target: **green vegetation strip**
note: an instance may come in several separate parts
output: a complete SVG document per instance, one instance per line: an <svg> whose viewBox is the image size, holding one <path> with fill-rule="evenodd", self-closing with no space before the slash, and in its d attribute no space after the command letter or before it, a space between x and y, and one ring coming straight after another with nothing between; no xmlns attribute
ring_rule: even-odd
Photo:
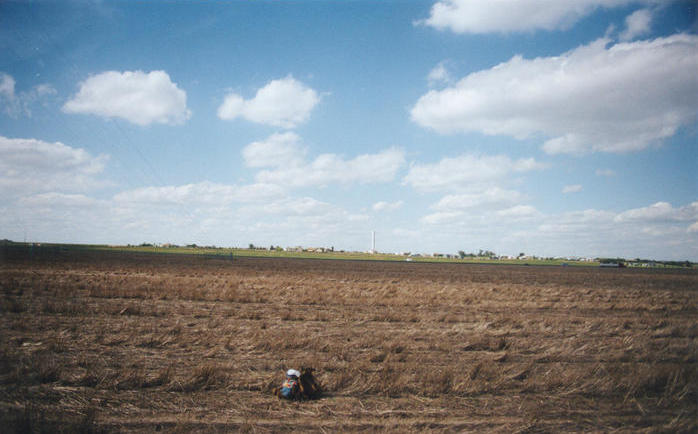
<svg viewBox="0 0 698 434"><path fill-rule="evenodd" d="M389 261L436 263L484 264L501 265L569 266L597 267L603 263L623 264L629 267L656 268L684 268L693 269L698 268L698 264L688 261L657 261L642 259L627 260L622 258L603 258L592 261L582 261L559 258L494 259L488 257L468 256L464 258L454 257L411 256L383 253L376 253L333 251L318 252L306 251L287 251L280 249L271 250L260 248L228 248L209 246L173 246L165 247L146 244L135 246L130 245L126 246L74 244L36 243L24 243L5 240L0 240L0 246L28 249L55 250L95 250L128 253L169 254L183 254L225 258L240 257L287 258L337 260Z"/></svg>
<svg viewBox="0 0 698 434"><path fill-rule="evenodd" d="M55 244L41 243L40 248L90 250L109 251L127 253L172 254L179 254L200 255L209 257L253 257L343 260L382 261L393 261L431 263L491 264L504 265L535 265L558 266L566 265L573 266L599 266L599 262L570 261L563 259L528 259L524 260L508 259L494 259L473 257L455 258L420 256L409 256L380 253L373 254L361 252L310 252L306 251L298 252L279 250L231 248L179 246L174 247L138 246L83 245L79 244ZM33 247L31 243L11 243L16 246Z"/></svg>

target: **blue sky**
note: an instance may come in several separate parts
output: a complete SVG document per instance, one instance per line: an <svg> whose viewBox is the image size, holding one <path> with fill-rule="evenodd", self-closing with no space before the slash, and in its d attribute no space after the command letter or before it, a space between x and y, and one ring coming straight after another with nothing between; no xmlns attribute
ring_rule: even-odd
<svg viewBox="0 0 698 434"><path fill-rule="evenodd" d="M521 252L544 256L615 256L698 260L698 77L698 41L694 1L559 0L317 1L277 2L2 2L0 11L0 238L31 241L130 244L145 242L234 246L258 245L325 246L349 250L368 250L374 229L380 251L443 252L489 250L514 256Z"/></svg>

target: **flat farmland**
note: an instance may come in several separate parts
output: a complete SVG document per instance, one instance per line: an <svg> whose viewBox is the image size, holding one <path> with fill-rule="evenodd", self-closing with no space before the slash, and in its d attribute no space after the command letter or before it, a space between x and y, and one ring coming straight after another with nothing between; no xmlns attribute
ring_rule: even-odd
<svg viewBox="0 0 698 434"><path fill-rule="evenodd" d="M698 430L698 273L693 270L657 270L445 264L269 258L235 258L86 251L78 249L1 247L0 266L0 420L4 431L178 432L373 431L415 432L438 431L557 432L562 431L691 432ZM271 391L282 382L285 369L313 366L326 392L319 401L280 402Z"/></svg>

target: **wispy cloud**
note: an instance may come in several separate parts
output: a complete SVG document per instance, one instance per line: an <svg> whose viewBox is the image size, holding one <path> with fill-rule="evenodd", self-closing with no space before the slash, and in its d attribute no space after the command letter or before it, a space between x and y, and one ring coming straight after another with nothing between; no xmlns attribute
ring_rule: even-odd
<svg viewBox="0 0 698 434"><path fill-rule="evenodd" d="M393 202L381 201L377 202L372 205L372 209L376 212L385 212L394 211L402 207L404 202L401 200Z"/></svg>
<svg viewBox="0 0 698 434"><path fill-rule="evenodd" d="M280 187L268 184L230 185L205 181L197 183L156 187L154 186L144 187L123 191L114 196L114 201L121 204L164 205L162 204L195 206L228 206L236 202L242 203L264 201L281 197L283 191Z"/></svg>
<svg viewBox="0 0 698 434"><path fill-rule="evenodd" d="M365 184L393 181L397 172L405 163L404 152L397 148L391 148L372 154L364 154L348 159L336 154L327 153L319 155L310 161L305 158L305 151L300 144L300 138L293 133L275 134L263 141L253 142L242 150L247 166L258 168L267 168L256 173L257 182L274 184L286 187L322 186L334 183L341 184L349 184L354 183Z"/></svg>
<svg viewBox="0 0 698 434"><path fill-rule="evenodd" d="M486 189L468 193L446 195L431 207L440 211L448 211L470 209L474 208L483 209L483 207L492 207L499 208L518 203L524 199L524 195L517 191L511 190L507 190L497 187L493 187Z"/></svg>
<svg viewBox="0 0 698 434"><path fill-rule="evenodd" d="M624 41L628 41L645 34L649 33L651 26L652 14L650 10L646 9L642 9L634 12L626 18L625 22L626 26L625 30L619 35L620 40Z"/></svg>
<svg viewBox="0 0 698 434"><path fill-rule="evenodd" d="M573 184L575 185L567 185L563 187L562 192L562 193L566 194L573 193L581 192L583 190L583 186L578 184Z"/></svg>
<svg viewBox="0 0 698 434"><path fill-rule="evenodd" d="M403 183L421 191L458 190L478 188L496 181L500 181L507 176L546 168L547 164L539 162L532 158L513 160L504 155L489 156L485 155L465 154L460 156L444 158L437 163L425 164L415 163L411 165L408 173L403 179Z"/></svg>
<svg viewBox="0 0 698 434"><path fill-rule="evenodd" d="M694 202L684 207L675 208L670 204L666 202L658 202L646 207L627 210L619 214L615 217L615 221L620 222L638 221L645 222L681 222L698 220L698 202Z"/></svg>
<svg viewBox="0 0 698 434"><path fill-rule="evenodd" d="M447 68L446 62L441 62L433 68L429 73L427 77L428 83L430 87L434 87L439 85L443 85L450 84L453 80L451 74Z"/></svg>
<svg viewBox="0 0 698 434"><path fill-rule="evenodd" d="M278 167L302 165L307 151L301 144L301 137L294 132L274 133L264 140L253 142L246 146L242 152L246 166L253 168L268 167Z"/></svg>
<svg viewBox="0 0 698 434"><path fill-rule="evenodd" d="M29 91L16 92L16 81L11 75L4 73L0 73L0 104L3 108L4 113L11 117L16 118L21 115L32 116L32 104L39 103L45 104L48 98L56 94L57 92L54 87L47 83L40 84L33 87Z"/></svg>
<svg viewBox="0 0 698 434"><path fill-rule="evenodd" d="M595 172L596 175L599 176L611 177L616 175L616 173L614 170L610 169L597 169Z"/></svg>

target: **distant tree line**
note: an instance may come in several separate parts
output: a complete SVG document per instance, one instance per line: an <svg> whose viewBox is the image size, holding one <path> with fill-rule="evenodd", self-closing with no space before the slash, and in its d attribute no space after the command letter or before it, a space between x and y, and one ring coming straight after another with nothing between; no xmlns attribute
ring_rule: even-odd
<svg viewBox="0 0 698 434"><path fill-rule="evenodd" d="M485 257L489 258L493 257L497 257L497 254L493 252L492 251L479 249L478 253L477 254L473 253L466 253L465 251L461 250L458 251L458 256L462 259L466 258Z"/></svg>
<svg viewBox="0 0 698 434"><path fill-rule="evenodd" d="M695 264L688 260L682 261L668 261L656 260L644 259L636 258L631 260L627 260L624 258L596 258L602 264L614 263L621 264L650 264L654 266L660 265L662 266L675 267L692 268Z"/></svg>

